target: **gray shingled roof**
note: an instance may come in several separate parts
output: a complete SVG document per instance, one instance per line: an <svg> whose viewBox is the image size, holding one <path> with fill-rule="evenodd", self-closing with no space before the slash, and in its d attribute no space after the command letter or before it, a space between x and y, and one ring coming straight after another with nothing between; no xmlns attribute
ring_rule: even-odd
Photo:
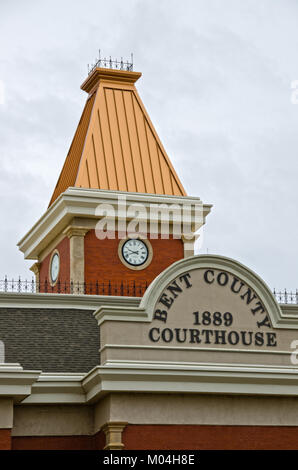
<svg viewBox="0 0 298 470"><path fill-rule="evenodd" d="M92 315L92 311L77 309L23 308L6 308L0 307L0 339L5 343L5 363L20 363L23 368L29 370L41 370L45 372L87 372L100 363L99 352L99 328L95 319Z"/></svg>

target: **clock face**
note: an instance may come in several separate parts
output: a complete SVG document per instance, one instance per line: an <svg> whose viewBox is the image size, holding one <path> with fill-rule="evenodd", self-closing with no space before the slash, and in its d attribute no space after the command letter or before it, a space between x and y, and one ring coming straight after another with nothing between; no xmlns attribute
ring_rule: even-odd
<svg viewBox="0 0 298 470"><path fill-rule="evenodd" d="M50 271L51 279L52 283L56 282L58 277L60 265L60 261L58 253L55 253L52 258L51 262Z"/></svg>
<svg viewBox="0 0 298 470"><path fill-rule="evenodd" d="M123 244L122 249L122 255L125 261L132 266L141 266L147 261L148 257L148 249L146 244L142 240L136 239L129 239Z"/></svg>

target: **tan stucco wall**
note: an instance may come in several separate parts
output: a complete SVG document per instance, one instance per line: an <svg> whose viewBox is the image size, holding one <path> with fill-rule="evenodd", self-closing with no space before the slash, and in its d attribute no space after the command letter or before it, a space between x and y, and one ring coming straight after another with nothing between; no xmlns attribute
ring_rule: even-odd
<svg viewBox="0 0 298 470"><path fill-rule="evenodd" d="M266 397L247 397L231 396L191 395L181 394L177 395L165 394L111 394L109 404L109 421L126 421L131 424L189 424L212 425L253 425L298 426L298 398L292 398L280 397L276 398ZM95 432L100 429L107 417L98 410L94 428ZM95 408L107 407L107 402L100 403Z"/></svg>
<svg viewBox="0 0 298 470"><path fill-rule="evenodd" d="M108 396L93 406L65 406L61 405L43 406L31 406L19 405L14 407L14 426L12 432L12 436L38 436L91 435L99 431L104 424L108 422L122 421L132 424L156 424L221 425L239 425L298 426L298 398L278 397L260 397L172 394L128 394L116 393ZM0 403L0 409L1 427L9 427L12 423L12 412L8 413L8 404Z"/></svg>
<svg viewBox="0 0 298 470"><path fill-rule="evenodd" d="M153 305L153 319L149 321L121 321L108 318L101 323L101 363L111 360L131 360L181 362L217 362L270 365L297 367L290 359L293 351L292 342L298 338L296 329L276 328L272 326L271 312L265 307L267 298L263 292L257 293L257 286L251 284L230 272L216 269L197 268L183 274L189 276L187 282L180 275L170 282ZM232 324L226 324L224 317L227 313L232 317ZM209 314L209 323L204 323L203 314ZM180 291L170 291L175 285ZM196 332L198 339L192 336L192 332ZM211 339L206 339L206 330ZM221 316L214 320L214 314ZM180 336L178 341L176 334L177 330ZM166 332L166 340L162 335ZM150 309L150 301L147 307ZM172 336L169 340L169 332Z"/></svg>
<svg viewBox="0 0 298 470"><path fill-rule="evenodd" d="M112 420L110 418L111 400L111 396L109 395L103 399L98 403L94 406L94 432L95 432L99 431L102 426L106 423Z"/></svg>
<svg viewBox="0 0 298 470"><path fill-rule="evenodd" d="M44 406L39 405L35 406L15 406L14 411L14 426L12 432L12 436L39 436L88 435L93 434L93 407L89 406L58 405Z"/></svg>
<svg viewBox="0 0 298 470"><path fill-rule="evenodd" d="M10 398L3 398L1 399L0 400L0 429L12 428L13 422L13 400Z"/></svg>

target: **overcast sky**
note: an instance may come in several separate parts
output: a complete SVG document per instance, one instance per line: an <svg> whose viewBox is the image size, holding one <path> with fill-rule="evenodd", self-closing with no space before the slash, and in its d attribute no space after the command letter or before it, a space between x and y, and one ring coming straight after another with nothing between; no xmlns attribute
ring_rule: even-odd
<svg viewBox="0 0 298 470"><path fill-rule="evenodd" d="M206 222L202 251L231 257L245 264L263 278L271 288L298 288L298 222L297 211L298 189L298 106L291 102L291 82L298 79L298 0L150 0L83 0L1 0L0 5L0 203L2 219L0 235L1 250L0 277L32 277L28 268L33 262L24 260L16 245L46 209L67 153L87 96L79 87L87 76L87 64L95 60L100 47L103 55L128 58L134 53L134 70L143 72L137 88L161 139L188 194L201 197L204 202L214 204Z"/></svg>

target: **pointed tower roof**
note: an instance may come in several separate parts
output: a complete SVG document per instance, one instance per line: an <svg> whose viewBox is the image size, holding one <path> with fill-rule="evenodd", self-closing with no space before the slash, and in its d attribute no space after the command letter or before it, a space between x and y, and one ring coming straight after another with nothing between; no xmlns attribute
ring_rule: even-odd
<svg viewBox="0 0 298 470"><path fill-rule="evenodd" d="M82 85L81 88L89 94L80 121L50 202L50 206L69 186L77 187L147 193L166 195L186 196L186 193L173 167L159 138L140 98L134 84L140 78L141 73L129 71L100 68L95 68Z"/></svg>

